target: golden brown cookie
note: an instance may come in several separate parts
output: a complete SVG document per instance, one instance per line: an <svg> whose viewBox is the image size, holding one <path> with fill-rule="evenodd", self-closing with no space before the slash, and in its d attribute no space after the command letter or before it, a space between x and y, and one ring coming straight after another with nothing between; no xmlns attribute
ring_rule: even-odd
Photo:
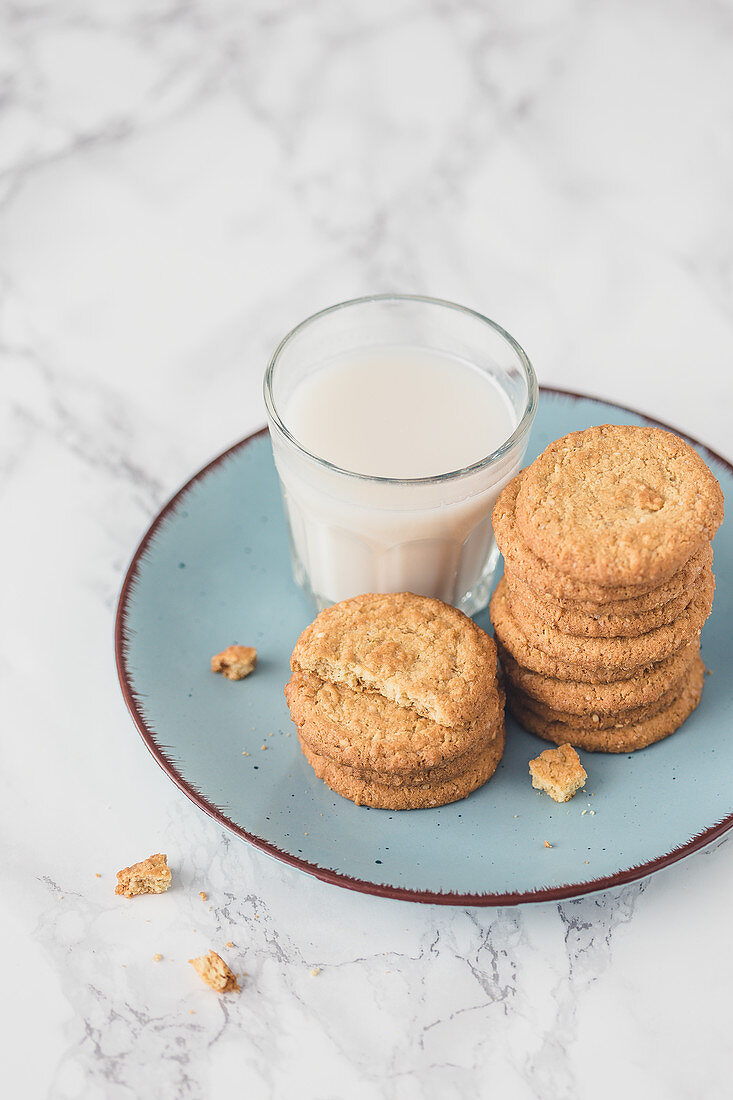
<svg viewBox="0 0 733 1100"><path fill-rule="evenodd" d="M568 435L550 444L539 458L526 469L517 495L515 513L517 525L533 551L560 571L586 582L604 585L660 584L668 580L704 542L712 539L723 518L723 495L717 480L697 452L677 435L651 427L604 425Z"/></svg>
<svg viewBox="0 0 733 1100"><path fill-rule="evenodd" d="M331 751L324 751L321 742L311 737L312 730L298 727L298 735L301 746L306 745L310 752L337 765L347 767L352 775L366 781L377 781L391 787L404 786L423 786L427 783L439 782L461 776L478 764L491 743L498 735L504 721L504 711L502 706L501 716L493 726L488 726L483 729L480 736L460 755L429 768L424 766L410 771L391 771L362 766L353 766L346 763Z"/></svg>
<svg viewBox="0 0 733 1100"><path fill-rule="evenodd" d="M371 690L400 705L408 707L439 724L451 727L470 723L481 713L493 691L496 671L496 650L493 641L461 612L438 600L406 593L394 594L366 594L339 603L321 612L312 624L303 631L292 654L291 670L315 673L322 681L344 684L358 691Z"/></svg>
<svg viewBox="0 0 733 1100"><path fill-rule="evenodd" d="M377 778L366 780L349 768L313 753L305 742L301 741L302 751L318 777L337 793L359 804L377 808L397 810L427 808L441 806L464 798L486 782L494 773L502 757L505 740L503 722L497 735L491 740L476 764L464 774L446 780L408 786L390 786Z"/></svg>
<svg viewBox="0 0 733 1100"><path fill-rule="evenodd" d="M586 726L599 730L616 728L620 726L633 725L652 717L668 707L679 693L689 674L687 671L658 699L648 704L613 713L602 714L596 711L580 716L568 711L552 708L522 691L513 688L510 693L513 699L521 706L546 721Z"/></svg>
<svg viewBox="0 0 733 1100"><path fill-rule="evenodd" d="M495 685L492 689L480 714L470 722L454 727L443 726L419 714L413 708L401 706L374 691L354 689L342 683L325 683L315 674L295 670L285 690L291 717L314 751L350 767L377 770L386 774L410 773L447 764L471 749L488 729L496 726L503 715L503 698Z"/></svg>
<svg viewBox="0 0 733 1100"><path fill-rule="evenodd" d="M520 667L550 678L578 683L599 684L610 684L617 681L625 681L638 675L646 668L662 662L651 660L630 670L613 664L610 659L607 666L589 668L572 661L556 659L531 643L516 619L509 601L507 586L502 578L490 600L490 615L498 641ZM582 644L588 640L578 639Z"/></svg>
<svg viewBox="0 0 733 1100"><path fill-rule="evenodd" d="M523 634L539 649L555 660L593 671L611 668L629 676L634 670L662 661L698 635L711 610L715 585L713 574L704 575L702 585L689 604L673 623L662 626L638 637L628 638L588 638L565 634L545 622L518 601L509 600L514 618ZM503 577L499 587L507 586Z"/></svg>
<svg viewBox="0 0 733 1100"><path fill-rule="evenodd" d="M705 670L701 659L696 658L682 690L667 708L650 718L632 725L600 730L590 725L573 725L562 722L549 722L535 714L515 700L508 697L507 707L524 728L546 740L559 744L568 743L585 750L620 753L634 751L667 737L678 729L699 703L702 693Z"/></svg>
<svg viewBox="0 0 733 1100"><path fill-rule="evenodd" d="M584 583L573 576L562 573L536 555L527 544L515 521L516 500L524 474L523 470L504 488L497 501L492 517L497 543L505 559L507 571L520 578L541 597L568 603L574 609L594 612L597 604L607 605L608 613L627 614L626 602L631 599L640 613L670 601L690 587L706 564L712 564L712 547L706 541L671 578L662 585L643 583L621 586L604 585Z"/></svg>
<svg viewBox="0 0 733 1100"><path fill-rule="evenodd" d="M499 657L506 679L511 689L527 695L553 709L580 716L593 714L620 714L627 710L651 704L669 691L673 684L681 680L699 651L699 639L696 639L663 661L649 667L629 678L608 683L587 683L553 678L520 666L503 646L499 645Z"/></svg>
<svg viewBox="0 0 733 1100"><path fill-rule="evenodd" d="M595 637L636 637L675 621L688 605L695 593L704 588L707 577L712 571L709 565L699 575L693 585L668 602L644 611L637 611L633 600L629 601L623 614L609 613L603 605L596 605L596 611L591 614L571 606L537 596L530 587L507 569L505 575L513 606L517 600L537 616L561 632L578 636Z"/></svg>

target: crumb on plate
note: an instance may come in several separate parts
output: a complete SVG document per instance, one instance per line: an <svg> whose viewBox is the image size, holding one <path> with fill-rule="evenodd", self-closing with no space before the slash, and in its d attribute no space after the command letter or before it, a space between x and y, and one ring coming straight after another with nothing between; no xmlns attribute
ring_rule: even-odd
<svg viewBox="0 0 733 1100"><path fill-rule="evenodd" d="M560 803L569 801L586 782L587 774L581 763L576 750L569 744L564 744L555 749L548 749L529 762L529 769L532 779L532 785L535 789L543 790L554 800Z"/></svg>
<svg viewBox="0 0 733 1100"><path fill-rule="evenodd" d="M253 671L257 662L257 652L254 647L238 645L231 645L211 658L211 671L217 673L221 673L230 680L241 680Z"/></svg>

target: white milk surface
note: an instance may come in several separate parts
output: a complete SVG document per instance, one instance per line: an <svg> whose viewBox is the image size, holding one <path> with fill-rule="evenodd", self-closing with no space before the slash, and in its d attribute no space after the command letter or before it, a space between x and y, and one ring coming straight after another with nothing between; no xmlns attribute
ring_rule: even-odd
<svg viewBox="0 0 733 1100"><path fill-rule="evenodd" d="M296 578L311 589L321 606L368 591L385 592L409 591L438 597L472 611L485 604L496 555L490 516L498 493L519 467L524 446L516 446L495 463L459 477L423 484L412 482L384 483L334 471L275 438L275 454L289 518ZM464 362L441 354L408 347L364 353L326 364L298 386L283 409L283 423L309 453L356 474L413 480L462 469L481 461L511 436L518 422L508 398L493 380Z"/></svg>
<svg viewBox="0 0 733 1100"><path fill-rule="evenodd" d="M292 394L285 411L285 422L292 434L311 453L345 469L362 474L394 478L419 478L458 470L480 461L503 443L517 426L508 398L489 377L458 359L417 348L396 348L361 353L323 367L301 383Z"/></svg>

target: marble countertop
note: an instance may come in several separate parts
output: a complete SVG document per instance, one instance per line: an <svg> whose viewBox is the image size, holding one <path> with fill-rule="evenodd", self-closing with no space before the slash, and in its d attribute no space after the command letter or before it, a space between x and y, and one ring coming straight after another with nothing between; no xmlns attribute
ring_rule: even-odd
<svg viewBox="0 0 733 1100"><path fill-rule="evenodd" d="M3 1083L12 1097L368 1098L713 1098L729 1096L730 916L733 899L733 844L727 838L645 882L582 900L500 910L452 909L381 900L324 885L229 837L185 799L151 760L125 709L113 667L112 624L120 583L137 540L163 501L203 462L265 421L259 383L269 351L294 323L330 302L374 291L418 292L457 300L496 318L526 347L543 383L615 399L680 428L729 458L733 381L733 8L727 0L517 4L504 0L378 0L357 6L330 0L38 1L4 8L0 134L0 488L4 520L0 687L3 721L0 815L3 840ZM163 897L124 902L113 895L115 870L154 851L167 851L177 885ZM202 986L186 959L229 940L232 965L249 973L240 997L219 998Z"/></svg>

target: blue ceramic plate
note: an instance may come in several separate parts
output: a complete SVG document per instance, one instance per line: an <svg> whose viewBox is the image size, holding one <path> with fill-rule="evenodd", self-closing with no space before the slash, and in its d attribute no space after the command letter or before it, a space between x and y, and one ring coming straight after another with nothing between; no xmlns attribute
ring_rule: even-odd
<svg viewBox="0 0 733 1100"><path fill-rule="evenodd" d="M558 805L530 786L527 764L546 744L509 721L506 754L493 780L465 800L439 809L396 812L359 807L331 792L313 773L301 755L283 696L293 644L314 613L291 576L286 528L268 434L264 430L229 450L197 474L164 508L139 545L121 592L116 631L118 669L124 695L137 727L155 759L186 795L227 829L280 860L331 883L379 895L432 903L494 905L572 897L638 879L708 844L733 824L732 662L729 625L733 618L733 525L723 525L714 545L718 586L714 611L703 632L703 656L711 672L701 705L676 735L633 755L582 754L589 776L587 788L566 805ZM544 390L526 460L565 433L601 423L642 424L650 422L634 412L592 399ZM256 673L239 684L210 673L209 657L233 642L256 645L260 657ZM700 446L729 499L733 500L733 467ZM477 621L490 630L487 611Z"/></svg>

